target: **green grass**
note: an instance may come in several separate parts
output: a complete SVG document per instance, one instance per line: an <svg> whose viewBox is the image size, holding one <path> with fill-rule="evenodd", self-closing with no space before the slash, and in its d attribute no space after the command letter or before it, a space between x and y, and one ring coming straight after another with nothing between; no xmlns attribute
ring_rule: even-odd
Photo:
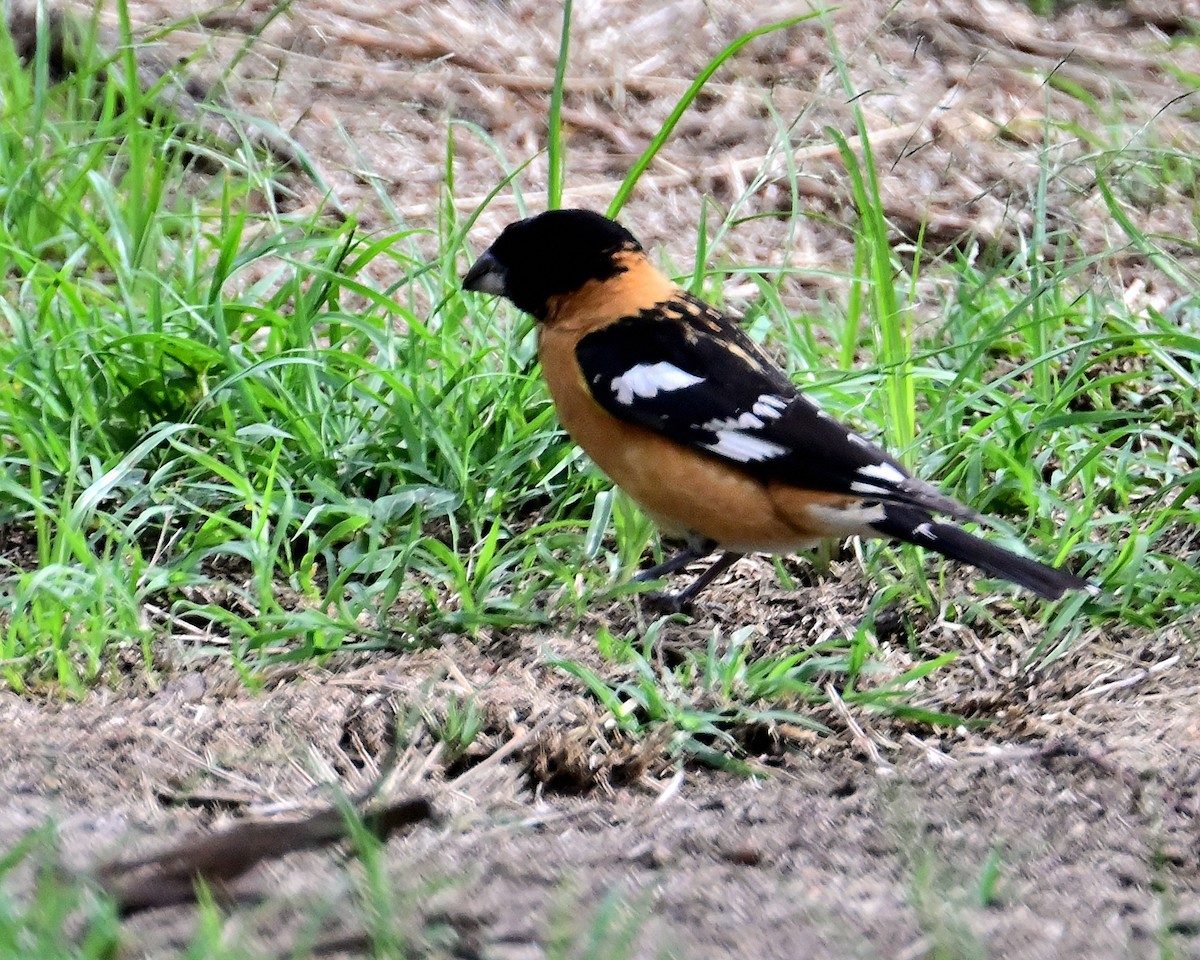
<svg viewBox="0 0 1200 960"><path fill-rule="evenodd" d="M746 742L764 734L770 738L781 723L828 733L827 728L802 710L830 702L826 684L835 683L842 701L883 714L930 725L963 723L959 718L909 706L908 688L953 658L952 654L928 660L910 670L874 683L875 665L869 661L871 642L864 624L849 643L841 637L782 654L759 652L763 639L755 627L740 628L727 639L716 629L703 649L685 650L677 663L664 662L658 651L664 618L640 634L617 636L601 627L595 639L607 668L604 675L572 660L556 661L557 666L583 683L612 716L619 729L640 739L664 731L669 756L749 773L759 769L738 759Z"/></svg>
<svg viewBox="0 0 1200 960"><path fill-rule="evenodd" d="M452 882L423 879L415 883L390 869L385 859L385 845L348 812L350 828L349 855L331 868L326 894L305 893L291 898L220 905L209 891L199 887L191 928L173 954L191 960L267 960L285 956L297 960L328 955L334 943L353 942L345 953L385 958L461 956L463 933L445 918L423 916L417 905ZM115 901L95 883L65 867L53 828L33 830L0 857L0 950L6 956L38 960L109 960L139 947L139 936L123 934ZM581 903L579 896L566 888L546 921L547 957L623 960L633 955L649 913L649 896L632 897L615 888L595 903ZM268 950L251 944L266 941ZM25 892L19 896L13 892L19 885Z"/></svg>
<svg viewBox="0 0 1200 960"><path fill-rule="evenodd" d="M584 530L564 519L536 522L547 501L572 505L597 487L591 479L567 487L575 454L554 429L552 412L531 369L532 344L516 327L474 323L460 296L431 311L455 285L464 256L460 237L441 237L442 257L431 263L418 253L420 237L407 228L369 239L330 217L298 222L249 212L262 201L252 189L271 175L252 154L210 176L190 172L170 122L149 123L114 106L126 93L120 78L75 77L64 87L19 67L8 49L3 140L6 205L0 236L11 280L0 308L8 334L0 350L8 377L0 393L0 520L29 532L29 568L4 571L2 665L10 686L52 679L73 692L100 678L116 647L140 642L150 664L153 638L172 631L202 647L219 648L247 667L282 657L309 658L338 649L348 638L374 646L417 644L440 630L537 620L531 599L551 575L541 555L578 542ZM388 260L388 289L364 279L379 259ZM394 611L402 590L420 599L408 618Z"/></svg>
<svg viewBox="0 0 1200 960"><path fill-rule="evenodd" d="M451 635L534 624L569 634L598 603L630 604L632 592L616 586L654 545L650 526L598 476L558 429L538 373L529 323L504 304L461 294L457 279L476 251L452 203L455 138L486 135L467 124L447 127L445 206L434 227L420 231L402 221L369 237L332 213L289 219L271 203L272 165L247 146L222 154L147 106L130 77L130 58L52 83L44 56L26 68L0 40L0 244L8 277L0 304L0 522L26 545L0 572L0 674L14 690L50 687L78 695L107 676L122 649L137 649L149 670L179 649L228 657L253 685L262 666L353 649L410 649ZM1065 654L1096 621L1150 630L1197 613L1200 579L1194 559L1171 546L1196 518L1197 307L1192 300L1134 314L1099 283L1045 208L1045 184L1060 173L1046 156L1041 187L1031 199L1034 227L1021 253L973 258L914 245L902 260L890 243L871 152L839 138L860 218L854 292L847 307L797 317L784 307L794 271L728 262L722 243L746 216L739 203L704 207L712 238L680 280L719 301L723 277L752 276L762 296L731 305L817 400L891 446L924 475L997 520L995 535L1086 573L1107 590L1101 602L1016 600L1037 631L1031 662ZM683 755L738 757L728 730L805 718L831 680L842 698L903 717L920 675L876 682L870 613L890 602L987 631L1006 629L985 596L946 591L943 566L913 549L870 543L862 552L877 592L857 629L817 649L779 652L710 631L709 650L668 669L654 660L654 631L624 639L634 653L603 675L571 658L560 664L603 702L635 703L623 724L672 724ZM705 83L753 39L790 21L735 38L689 88L612 199L617 211ZM1121 161L1112 143L1099 143L1092 161L1099 176L1121 162L1142 175L1191 184L1180 154L1143 140ZM1191 279L1161 238L1137 231L1124 181L1104 195L1126 244L1175 278ZM521 191L525 158L500 158L508 175L495 192ZM918 276L939 278L940 302L914 303ZM550 137L555 194L568 168L561 139ZM564 22L559 75L570 46ZM781 151L793 125L779 119Z"/></svg>
<svg viewBox="0 0 1200 960"><path fill-rule="evenodd" d="M448 124L444 207L434 227L420 231L401 220L373 236L331 212L295 219L275 209L272 163L245 145L228 151L190 136L137 90L131 57L52 82L45 52L25 66L0 35L0 369L0 526L12 548L0 565L0 676L11 689L78 695L109 678L128 649L153 673L180 652L228 658L252 685L271 662L320 660L342 650L407 650L457 635L529 626L567 636L593 611L615 610L614 626L586 627L598 657L544 656L604 708L624 735L666 743L666 760L757 770L747 754L784 724L823 731L814 715L832 700L920 726L959 722L915 704L925 678L954 657L918 654L907 672L886 671L878 660L873 615L891 605L995 635L1011 629L986 592L967 595L940 582L948 568L914 548L867 544L861 553L874 589L862 618L842 635L780 649L758 626L706 627L706 643L668 658L661 643L668 621L627 628L635 590L617 586L655 546L650 523L603 481L561 433L540 380L529 322L502 303L462 295L458 277L477 251L452 203L455 138L487 135L465 123ZM751 212L708 202L695 261L674 269L682 283L719 301L728 276L752 277L760 296L729 305L818 401L892 447L924 476L998 521L991 534L1085 573L1105 588L1103 600L1014 601L1035 636L1031 665L1067 654L1096 623L1147 635L1200 613L1200 567L1187 532L1199 519L1200 310L1194 298L1133 313L1046 209L1046 184L1064 172L1046 155L1027 242L1013 255L892 247L871 155L832 133L846 161L859 218L851 299L810 316L785 309L797 272L729 261L724 242ZM110 957L117 933L111 904L47 866L41 833L0 860L0 881L18 868L35 873L30 899L14 900L0 882L0 955ZM1134 251L1186 290L1198 285L1173 252L1186 242L1142 233L1129 211L1165 185L1194 193L1196 158L1124 131L1096 139L1088 163L1101 184L1117 241L1111 257ZM623 956L642 916L610 898L589 927L553 931L553 956ZM379 951L403 952L404 932L391 924L392 891L376 855L366 853L358 893ZM707 80L773 25L734 40L687 91L611 201L617 213ZM426 717L450 764L462 760L485 724L482 704L465 697ZM557 121L570 29L567 5L549 139L552 203L569 172ZM190 957L228 956L220 910L208 903ZM495 194L523 190L527 158L497 157L507 175ZM1001 868L989 859L978 878L980 903L990 902ZM940 300L916 303L917 279L937 276ZM792 169L794 216L806 216ZM780 151L792 125L780 118Z"/></svg>
<svg viewBox="0 0 1200 960"><path fill-rule="evenodd" d="M94 960L113 956L118 943L119 925L116 910L110 900L95 893L83 881L74 881L61 874L53 829L45 828L28 834L0 857L0 949L5 955L28 957L32 960L58 960L65 957ZM31 893L26 897L18 897L12 891L12 878L26 873Z"/></svg>

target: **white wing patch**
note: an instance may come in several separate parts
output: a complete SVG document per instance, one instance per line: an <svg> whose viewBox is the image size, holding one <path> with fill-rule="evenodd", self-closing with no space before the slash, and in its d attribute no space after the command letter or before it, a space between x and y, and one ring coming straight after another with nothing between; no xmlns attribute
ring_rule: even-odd
<svg viewBox="0 0 1200 960"><path fill-rule="evenodd" d="M769 419L778 419L789 403L786 399L772 394L761 394L752 407L751 412L758 417Z"/></svg>
<svg viewBox="0 0 1200 960"><path fill-rule="evenodd" d="M764 394L757 398L750 411L745 411L736 416L711 419L702 425L700 429L713 432L716 436L716 442L702 445L707 449L721 456L741 462L756 462L775 458L789 453L789 448L764 439L749 432L764 429L765 421L778 419L789 404L788 400L773 394Z"/></svg>
<svg viewBox="0 0 1200 960"><path fill-rule="evenodd" d="M717 432L728 430L762 429L765 425L763 420L748 411L735 418L712 419L703 424L701 429L708 431Z"/></svg>
<svg viewBox="0 0 1200 960"><path fill-rule="evenodd" d="M857 473L863 476L878 479L890 484L898 486L904 482L906 478L902 472L892 465L887 463L879 463L881 464L866 465L858 468Z"/></svg>
<svg viewBox="0 0 1200 960"><path fill-rule="evenodd" d="M716 429L717 443L702 445L707 449L721 456L741 462L761 461L774 458L788 453L788 448L733 429Z"/></svg>
<svg viewBox="0 0 1200 960"><path fill-rule="evenodd" d="M659 393L687 388L703 382L704 378L693 375L664 360L653 364L639 364L632 367L620 376L613 378L609 387L615 394L618 402L627 406L631 405L635 398L653 398Z"/></svg>
<svg viewBox="0 0 1200 960"><path fill-rule="evenodd" d="M750 411L743 412L736 417L714 418L703 424L701 429L719 434L731 432L764 429L765 421L779 418L788 405L789 401L773 394L762 394L757 398ZM786 449L775 444L752 437L745 437L760 445L759 449L766 447L777 448L780 453ZM778 456L778 451L760 456L738 457L738 459L764 459L770 456Z"/></svg>
<svg viewBox="0 0 1200 960"><path fill-rule="evenodd" d="M894 495L896 491L904 482L907 478L900 470L888 463L863 465L856 470L857 475L881 481L888 486L859 480L852 481L849 485L851 492L867 495L880 495L885 496ZM850 440L866 444L863 440L854 434L847 434Z"/></svg>
<svg viewBox="0 0 1200 960"><path fill-rule="evenodd" d="M933 530L930 522L923 522L914 527L913 533L930 541L935 541L938 539Z"/></svg>

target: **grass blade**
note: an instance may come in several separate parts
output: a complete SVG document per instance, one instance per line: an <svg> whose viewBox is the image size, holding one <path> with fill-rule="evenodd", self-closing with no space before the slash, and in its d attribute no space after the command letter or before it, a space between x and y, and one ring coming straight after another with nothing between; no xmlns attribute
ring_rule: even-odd
<svg viewBox="0 0 1200 960"><path fill-rule="evenodd" d="M729 60L755 39L794 26L821 15L819 10L804 15L769 24L743 34L730 43L710 61L691 84L672 110L646 149L638 158L624 178L606 212L610 218L616 218L632 194L641 177L670 137L675 127L714 74Z"/></svg>

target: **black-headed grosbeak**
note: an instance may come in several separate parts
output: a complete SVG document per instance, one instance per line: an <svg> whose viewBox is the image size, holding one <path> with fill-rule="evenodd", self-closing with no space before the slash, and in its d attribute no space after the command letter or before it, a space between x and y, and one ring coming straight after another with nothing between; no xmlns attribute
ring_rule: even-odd
<svg viewBox="0 0 1200 960"><path fill-rule="evenodd" d="M586 210L556 210L510 224L464 276L463 289L504 296L538 321L539 360L561 423L600 468L650 515L665 535L684 539L685 550L638 576L640 580L658 579L720 549L723 555L671 601L681 608L742 555L753 552L781 554L807 548L824 539L853 536L890 537L930 549L1055 600L1069 590L1099 591L1080 577L998 547L934 516L977 521L979 515L906 471L899 463L802 396L786 374L727 316L677 286L650 263L637 239L617 222Z"/></svg>

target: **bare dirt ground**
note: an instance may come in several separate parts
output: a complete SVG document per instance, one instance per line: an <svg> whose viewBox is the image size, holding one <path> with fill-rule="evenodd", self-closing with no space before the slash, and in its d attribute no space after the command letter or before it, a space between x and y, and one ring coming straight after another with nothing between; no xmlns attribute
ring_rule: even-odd
<svg viewBox="0 0 1200 960"><path fill-rule="evenodd" d="M445 818L387 846L420 953L533 958L616 889L645 910L637 957L1200 957L1200 692L1190 623L1148 634L1097 628L1081 646L1038 672L1023 667L1034 637L1005 600L994 611L1012 632L980 638L946 623L921 624L921 654L963 651L922 697L923 705L994 720L987 729L936 732L830 711L831 738L784 730L765 753L772 775L761 780L640 766L638 752L608 733L575 686L543 664L549 650L588 660L596 627L628 610L600 610L572 636L528 632L448 638L440 651L348 657L274 675L260 692L180 645L164 650L153 683L135 666L129 678L75 703L0 694L0 848L53 817L69 864L155 847L243 815L299 812L327 798L331 780L353 793L378 777L398 718L449 691L476 695L489 714L481 752L466 769L445 769L429 736L413 734L384 792L429 791ZM844 3L828 20L868 116L891 223L945 251L1021 243L1041 154L1055 158L1046 204L1088 251L1104 251L1115 239L1083 159L1107 142L1098 112L1062 89L1085 90L1116 117L1143 118L1155 142L1193 150L1184 88L1160 65L1167 42L1200 13L1197 3L1078 4L1043 22L1018 3L959 0ZM370 226L382 223L378 189L414 224L432 224L442 186L449 120L474 123L516 164L540 149L558 39L557 5L538 1L348 4L315 0L270 20L229 77L228 98L281 130L310 154L338 202ZM750 218L722 241L728 259L811 266L811 282L790 292L797 310L840 294L852 257L852 205L826 124L853 133L825 30L811 22L754 42L722 73L683 124L622 218L645 242L689 263L705 194L754 214L791 209L778 132L789 128L807 216ZM565 116L569 125L568 203L601 207L690 80L738 32L801 11L793 4L577 2ZM726 580L678 642L756 622L772 643L793 644L851 624L868 587L847 563L816 587L782 598L767 566L745 562ZM337 910L352 881L328 855L299 854L248 879L269 903L237 915L231 935L285 949L313 903L330 903L326 930L355 929ZM268 18L267 1L217 7L166 0L130 4L144 29L195 12L197 21L159 41L164 60L208 49L195 68L212 80ZM475 129L457 126L455 164L460 207L470 210L507 172ZM1177 292L1137 254L1125 253L1078 281L1113 285L1132 307L1163 304ZM129 955L165 955L188 936L191 912L165 911L130 925ZM1165 188L1136 214L1145 230L1190 237L1192 206ZM505 195L479 220L480 245L516 212ZM1169 54L1182 69L1200 74L1194 45ZM321 203L319 189L297 177L298 207ZM910 654L883 641L885 661L902 670ZM540 156L528 182L545 178Z"/></svg>

